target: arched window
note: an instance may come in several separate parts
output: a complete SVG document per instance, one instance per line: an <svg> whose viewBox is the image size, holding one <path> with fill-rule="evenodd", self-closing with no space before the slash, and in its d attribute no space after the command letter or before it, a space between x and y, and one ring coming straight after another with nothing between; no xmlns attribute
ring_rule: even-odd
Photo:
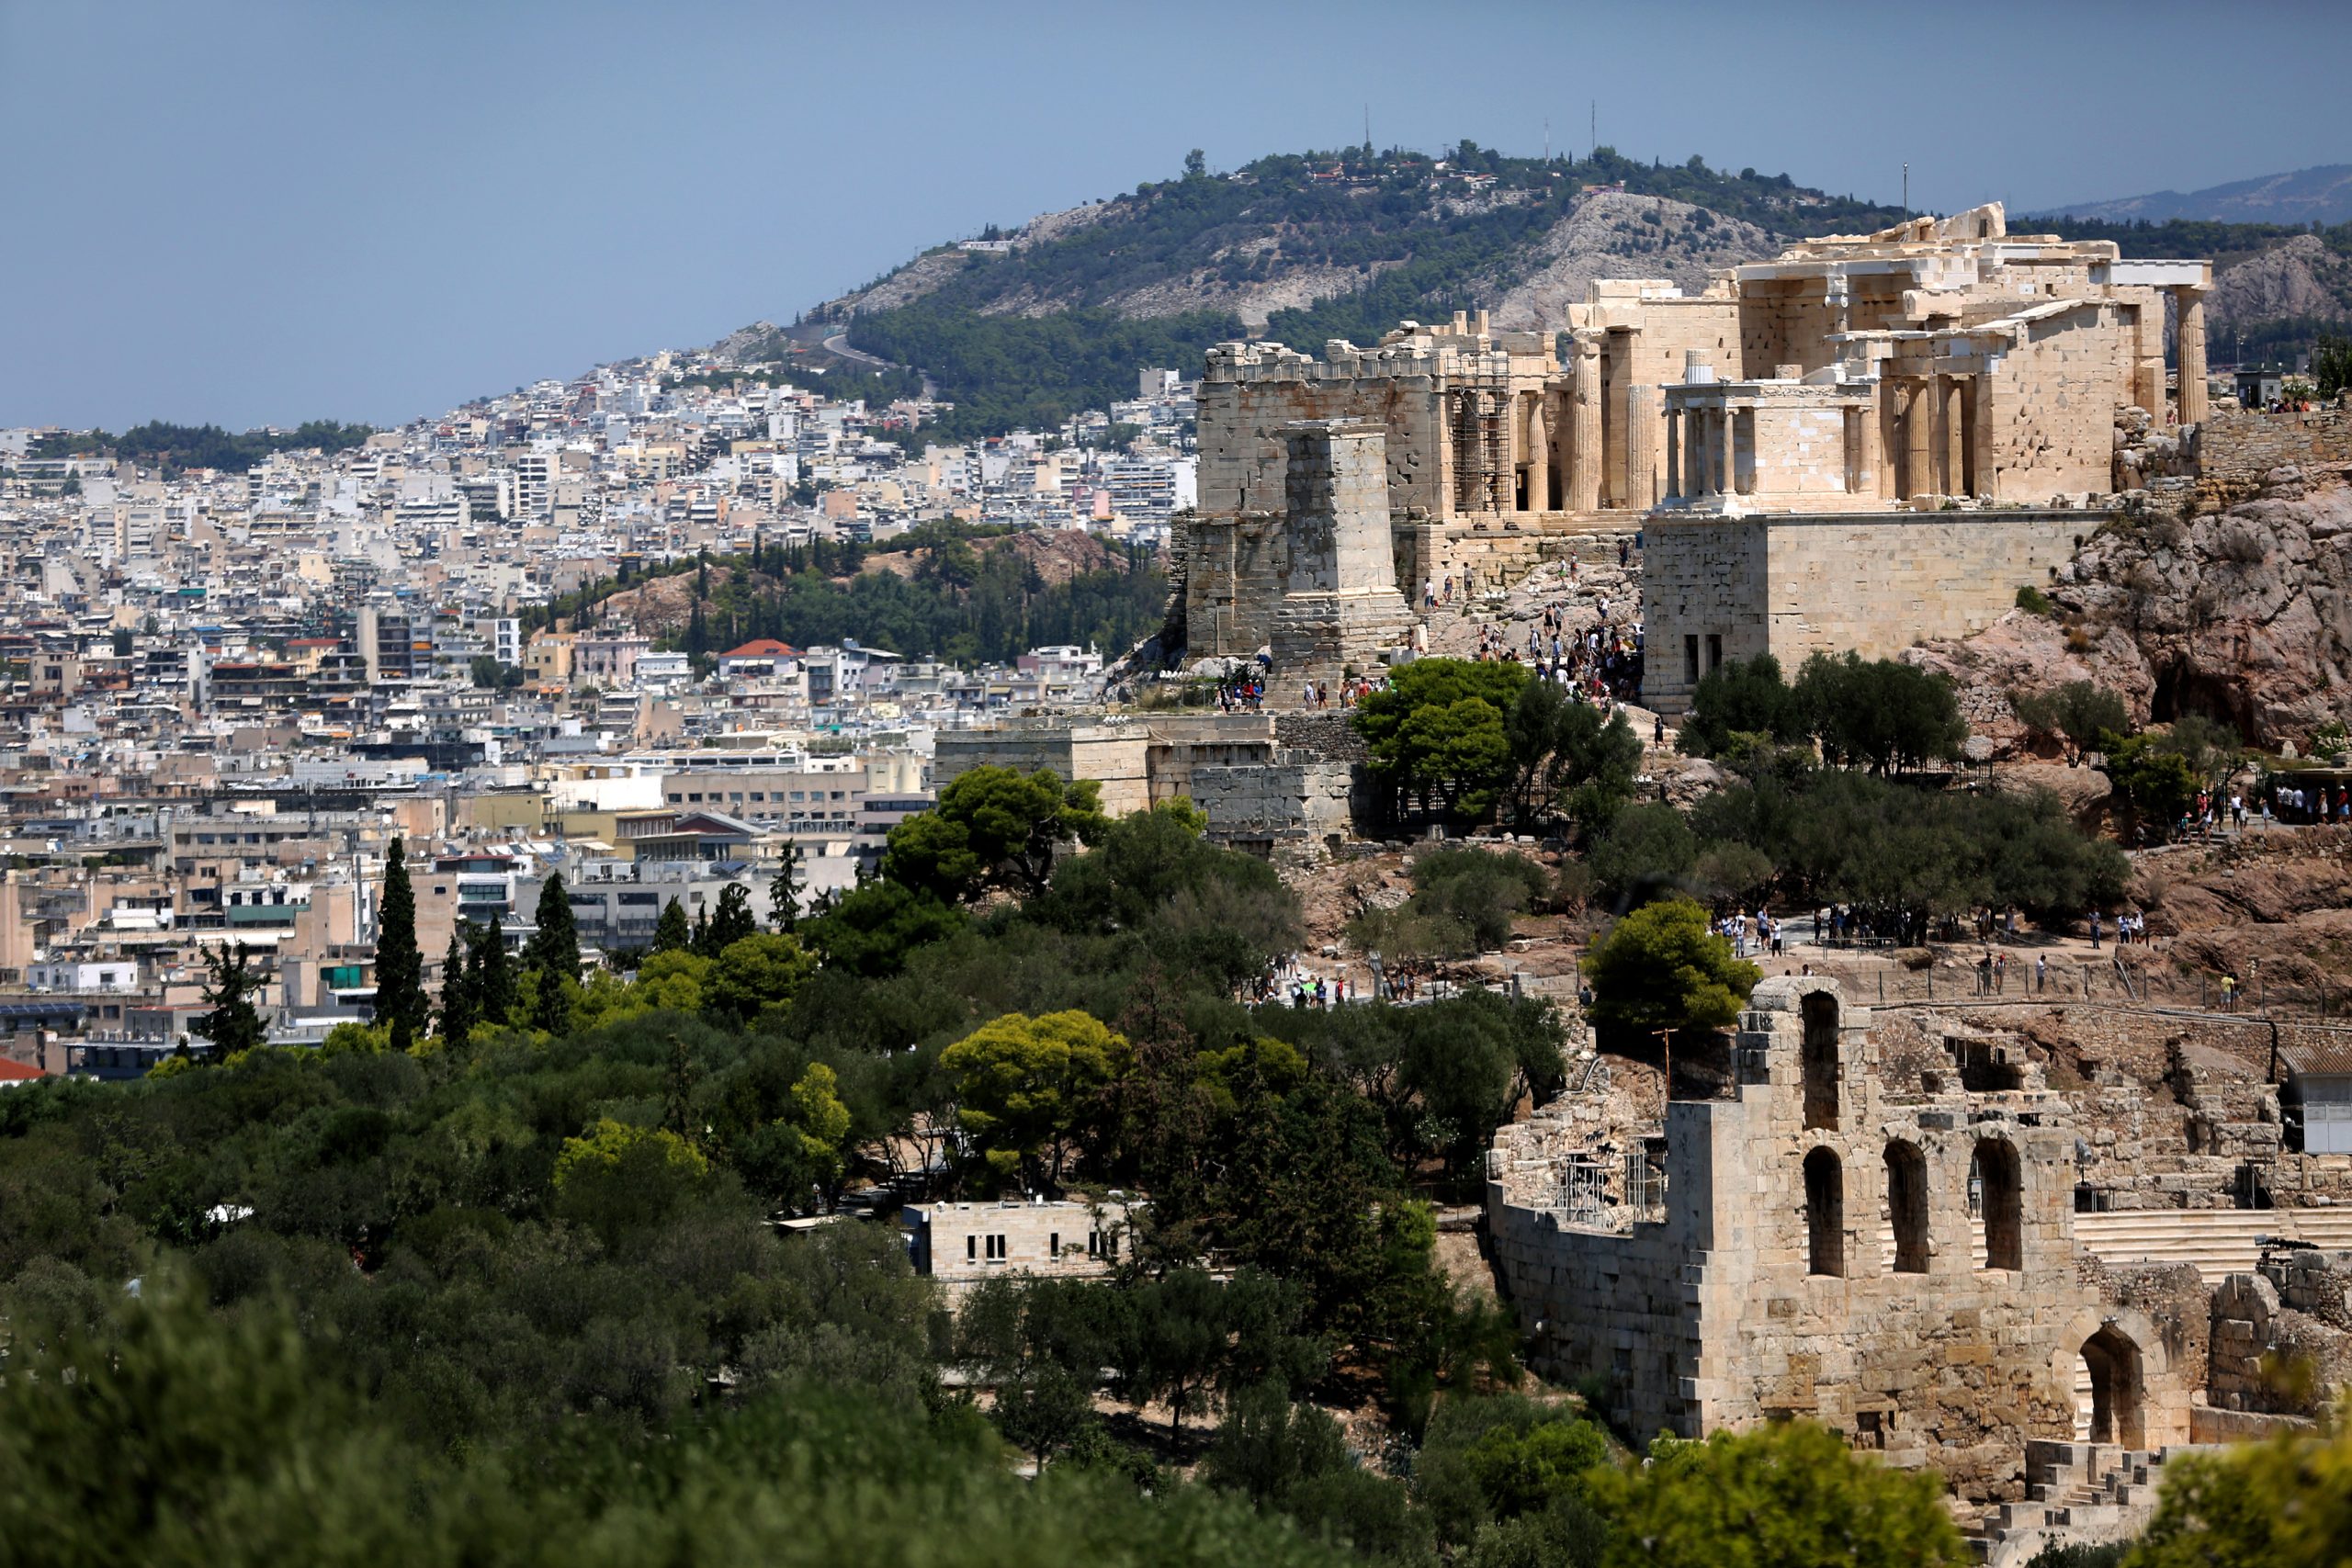
<svg viewBox="0 0 2352 1568"><path fill-rule="evenodd" d="M1845 1273L1842 1167L1836 1154L1826 1147L1816 1147L1806 1156L1804 1165L1809 1248L1809 1274L1842 1278Z"/></svg>
<svg viewBox="0 0 2352 1568"><path fill-rule="evenodd" d="M1804 1127L1809 1128L1834 1128L1838 1124L1839 1106L1838 1004L1831 993L1817 991L1804 995L1800 1007L1803 1028L1802 1064Z"/></svg>
<svg viewBox="0 0 2352 1568"><path fill-rule="evenodd" d="M2018 1269L2022 1268L2022 1172L2016 1148L2002 1139L1979 1139L1972 1164L1970 1180L1973 1212L1982 1218L1984 1240L1984 1269Z"/></svg>
<svg viewBox="0 0 2352 1568"><path fill-rule="evenodd" d="M1885 1151L1886 1198L1894 1237L1893 1271L1905 1273L1925 1273L1928 1268L1928 1213L1927 1172L1924 1156L1918 1146L1902 1139L1888 1143Z"/></svg>

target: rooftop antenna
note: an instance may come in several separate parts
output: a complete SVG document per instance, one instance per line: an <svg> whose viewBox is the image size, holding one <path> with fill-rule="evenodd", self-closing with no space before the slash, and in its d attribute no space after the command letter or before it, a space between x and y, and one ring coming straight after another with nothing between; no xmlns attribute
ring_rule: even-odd
<svg viewBox="0 0 2352 1568"><path fill-rule="evenodd" d="M1908 186L1908 164L1905 161L1902 165L1902 209L1907 220L1909 211L1907 189Z"/></svg>

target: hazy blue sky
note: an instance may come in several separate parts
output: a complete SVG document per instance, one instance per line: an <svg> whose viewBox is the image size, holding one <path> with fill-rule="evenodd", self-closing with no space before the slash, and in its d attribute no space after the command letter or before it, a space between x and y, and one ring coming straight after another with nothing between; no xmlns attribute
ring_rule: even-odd
<svg viewBox="0 0 2352 1568"><path fill-rule="evenodd" d="M1368 99L1374 141L1435 150L1464 137L1516 152L1583 145L1595 99L1601 140L1626 153L1787 172L1803 183L1894 200L1906 158L1914 205L1946 209L1999 195L2018 208L2199 186L2352 157L2340 102L2352 5L1991 0L1938 6L1770 0L1721 4L1244 3L776 5L177 0L0 0L0 423L398 421L601 360L707 341L760 316L782 320L938 241L1172 175L1193 145L1221 169L1260 154L1360 141Z"/></svg>

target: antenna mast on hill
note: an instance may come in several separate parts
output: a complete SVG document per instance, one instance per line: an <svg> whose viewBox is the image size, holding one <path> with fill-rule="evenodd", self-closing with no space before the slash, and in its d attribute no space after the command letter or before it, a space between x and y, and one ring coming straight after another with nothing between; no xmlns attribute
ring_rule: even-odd
<svg viewBox="0 0 2352 1568"><path fill-rule="evenodd" d="M1590 120L1589 142L1589 162L1597 152L1597 98L1590 103Z"/></svg>

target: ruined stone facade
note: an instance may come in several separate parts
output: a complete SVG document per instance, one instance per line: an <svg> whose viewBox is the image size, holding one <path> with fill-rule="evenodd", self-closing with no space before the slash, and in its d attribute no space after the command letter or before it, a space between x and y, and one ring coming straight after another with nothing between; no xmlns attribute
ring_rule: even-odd
<svg viewBox="0 0 2352 1568"><path fill-rule="evenodd" d="M1498 1269L1544 1373L1566 1381L1598 1375L1611 1416L1624 1429L1696 1435L1792 1415L1818 1419L1896 1463L1936 1467L1964 1498L2023 1498L2028 1439L2071 1441L2077 1434L2076 1378L2087 1368L2093 1382L2089 1438L2137 1450L2188 1439L2190 1391L2172 1371L2164 1337L2145 1313L2102 1299L2074 1235L2076 1140L2062 1099L2043 1089L1969 1090L1957 1074L1883 1076L1869 1013L1821 979L1774 978L1758 985L1734 1044L1734 1099L1670 1103L1659 1158L1624 1149L1589 1164L1562 1149L1539 1118L1498 1132L1492 1156L1487 1216ZM1600 1201L1578 1190L1578 1170L1600 1172ZM1662 1175L1663 1197L1625 1191Z"/></svg>
<svg viewBox="0 0 2352 1568"><path fill-rule="evenodd" d="M1330 420L1286 426L1283 520L1275 552L1275 568L1283 592L1273 610L1272 658L1283 680L1301 686L1310 681L1328 685L1377 664L1380 652L1408 643L1412 615L1396 585L1391 552L1384 434L1375 427Z"/></svg>
<svg viewBox="0 0 2352 1568"><path fill-rule="evenodd" d="M1294 673L1283 660L1364 664L1385 649L1340 603L1293 598L1293 561L1317 553L1330 512L1317 483L1293 483L1302 422L1352 421L1379 433L1386 516L1363 485L1346 521L1368 568L1373 540L1385 539L1390 565L1378 584L1418 604L1423 584L1450 576L1481 585L1532 566L1550 544L1600 529L1648 525L1645 565L1670 591L1645 605L1655 707L1679 712L1696 678L1682 654L1695 647L1702 665L1768 650L1792 661L1815 647L1891 651L1927 637L1966 634L2008 607L2019 587L2043 581L2097 520L2052 518L2052 511L2104 511L2119 483L2115 420L2129 407L2186 427L2207 417L2202 302L2211 273L2206 262L2122 260L2113 243L2011 234L1994 203L1942 220L1923 218L1874 234L1804 241L1773 261L1727 269L1694 296L1664 280L1598 280L1556 333L1491 333L1481 312L1433 328L1408 321L1369 349L1334 339L1318 360L1274 344L1225 344L1211 352L1199 394L1201 485L1199 512L1179 530L1172 554L1183 642L1192 657L1246 658L1278 640L1276 696ZM2169 321L2180 367L2177 398L2169 393L2165 352ZM1845 531L1794 531L1830 516L1851 519ZM1933 532L1913 525L1923 511L1955 519ZM1356 471L1374 472L1367 441Z"/></svg>

